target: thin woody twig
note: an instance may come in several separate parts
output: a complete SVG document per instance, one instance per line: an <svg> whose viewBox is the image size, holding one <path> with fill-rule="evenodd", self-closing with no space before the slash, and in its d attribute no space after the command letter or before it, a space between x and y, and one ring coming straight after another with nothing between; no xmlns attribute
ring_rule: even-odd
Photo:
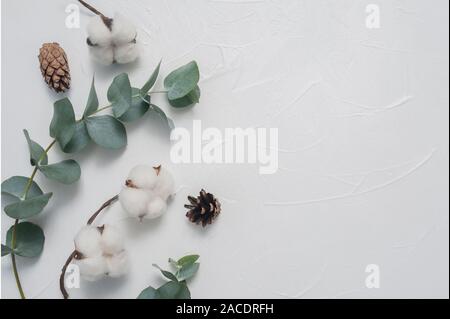
<svg viewBox="0 0 450 319"><path fill-rule="evenodd" d="M78 0L80 3L92 12L97 15L104 16L103 14L94 7L82 0Z"/></svg>
<svg viewBox="0 0 450 319"><path fill-rule="evenodd" d="M109 206L118 199L118 197L120 196L116 195L104 203L102 205L89 219L87 223L87 225L91 225L102 210Z"/></svg>
<svg viewBox="0 0 450 319"><path fill-rule="evenodd" d="M68 266L76 255L77 255L77 251L73 251L66 261L62 269L62 273L61 273L59 281L60 285L60 289L64 299L68 299L69 297L69 295L65 287L64 281L65 279L65 274Z"/></svg>

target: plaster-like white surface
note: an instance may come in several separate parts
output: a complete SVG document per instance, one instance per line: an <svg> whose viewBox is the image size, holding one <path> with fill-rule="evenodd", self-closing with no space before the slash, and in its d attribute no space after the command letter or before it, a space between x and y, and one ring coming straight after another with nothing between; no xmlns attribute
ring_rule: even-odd
<svg viewBox="0 0 450 319"><path fill-rule="evenodd" d="M85 26L91 13L81 9L81 29L65 28L65 8L71 1L2 0L3 91L2 110L2 179L15 175L29 175L31 171L22 129L27 128L34 139L42 144L49 143L48 128L52 115L52 103L62 96L50 92L43 83L38 66L37 54L42 42L58 41L69 55L73 86L68 94L79 116L83 110L92 75L96 73L96 84L102 106L106 104L106 90L113 77L123 71L128 72L133 84L140 86L163 57L162 75L191 60L197 60L201 69L202 102L191 109L179 111L170 108L162 95L154 99L173 119L176 125L191 128L193 119L201 119L204 127L278 127L280 138L279 169L276 174L260 176L255 165L175 165L170 163L168 138L148 116L128 126L128 146L122 151L109 151L92 146L73 157L82 165L82 178L76 185L62 186L38 175L37 181L44 190L55 193L43 214L32 220L44 228L46 236L45 250L39 259L19 261L20 273L27 297L59 299L58 278L61 267L72 248L72 238L79 228L102 202L118 192L129 169L137 163L164 163L172 169L180 189L167 214L157 222L141 224L126 219L118 204L101 217L101 222L112 222L126 233L132 261L132 272L127 278L82 284L80 289L71 289L71 296L79 298L133 298L148 285L159 286L164 281L151 264L165 265L167 258L194 252L201 254L201 269L190 285L193 298L312 298L449 297L448 145L448 1L359 1L226 1L90 0L109 16L118 11L133 19L139 29L138 40L144 45L140 62L125 66L101 67L91 61L85 43ZM203 187L217 195L223 204L223 213L212 227L202 229L189 223L184 216L186 195L196 193ZM2 297L18 298L9 258L2 258ZM369 2L380 5L381 29L366 29L366 6ZM367 264L378 264L381 272L381 288L368 290L365 285ZM2 242L12 221L2 213ZM55 148L49 155L54 161L67 157ZM156 87L163 87L161 77Z"/></svg>

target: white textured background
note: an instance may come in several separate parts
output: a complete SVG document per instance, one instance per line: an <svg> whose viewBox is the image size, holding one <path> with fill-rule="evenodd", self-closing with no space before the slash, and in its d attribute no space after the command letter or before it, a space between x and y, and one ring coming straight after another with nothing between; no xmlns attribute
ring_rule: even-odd
<svg viewBox="0 0 450 319"><path fill-rule="evenodd" d="M102 106L106 104L106 90L112 78L120 72L129 72L132 83L140 87L163 57L162 75L195 58L201 67L201 103L192 109L177 111L170 108L162 96L154 100L173 118L176 125L191 128L193 119L201 119L204 125L218 128L259 126L280 128L280 170L274 175L260 176L254 165L170 165L168 139L148 116L128 126L128 145L125 150L109 151L92 146L74 157L82 165L82 178L76 185L62 186L38 176L37 181L45 191L54 191L54 196L42 215L32 220L44 228L46 236L45 250L39 259L17 261L27 297L60 298L57 281L61 266L72 249L72 238L79 228L102 202L119 191L129 169L137 163L162 163L170 166L181 189L164 217L156 222L143 224L125 219L118 205L110 209L100 221L115 223L125 231L132 260L132 272L127 278L82 284L81 289L69 291L75 298L133 298L148 285L160 286L164 281L151 264L165 265L167 258L194 252L201 254L201 269L190 285L193 298L290 298L449 297L448 104L448 1L316 1L240 1L236 0L186 1L110 1L90 0L92 4L109 16L118 11L133 19L139 29L138 40L144 45L140 62L126 66L100 67L90 60L85 43L85 28L90 12L81 9L81 29L65 29L65 8L71 1L2 0L3 91L2 110L2 179L15 175L29 175L31 170L22 129L26 127L35 140L45 145L49 143L48 128L52 115L52 103L63 96L50 92L43 83L38 66L37 54L42 42L58 41L69 55L73 82L69 94L78 114L82 113L93 72ZM187 195L197 193L203 186L223 201L223 213L212 227L202 229L186 221L183 205ZM9 258L2 258L2 295L6 298L18 298ZM381 270L381 289L367 289L364 285L366 264L377 263ZM379 4L381 11L381 29L367 29L365 8L368 3ZM2 242L12 221L2 213ZM55 148L49 155L55 161L66 156Z"/></svg>

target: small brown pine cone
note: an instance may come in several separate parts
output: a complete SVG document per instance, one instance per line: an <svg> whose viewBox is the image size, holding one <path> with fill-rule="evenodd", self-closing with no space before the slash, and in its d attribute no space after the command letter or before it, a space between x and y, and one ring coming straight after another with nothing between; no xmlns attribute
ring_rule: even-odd
<svg viewBox="0 0 450 319"><path fill-rule="evenodd" d="M70 71L67 57L65 51L60 47L58 43L54 42L55 43L44 43L40 49L39 55L40 69L45 81L49 86L57 92L64 92L70 88Z"/></svg>
<svg viewBox="0 0 450 319"><path fill-rule="evenodd" d="M203 227L213 222L216 217L220 214L221 210L221 206L218 200L211 194L202 189L200 192L200 196L196 198L192 196L188 196L189 204L183 206L189 210L186 215L190 221L197 224L201 223Z"/></svg>

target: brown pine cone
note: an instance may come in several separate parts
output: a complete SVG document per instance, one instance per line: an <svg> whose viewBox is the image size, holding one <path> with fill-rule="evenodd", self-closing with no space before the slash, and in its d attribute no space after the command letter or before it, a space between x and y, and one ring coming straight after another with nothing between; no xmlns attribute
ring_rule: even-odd
<svg viewBox="0 0 450 319"><path fill-rule="evenodd" d="M70 88L70 71L67 57L65 51L60 47L58 43L54 42L55 43L44 43L40 49L39 56L40 66L41 72L43 76L46 83L53 89L57 92L64 92Z"/></svg>
<svg viewBox="0 0 450 319"><path fill-rule="evenodd" d="M203 228L204 227L209 224L211 224L214 220L220 214L221 210L221 206L218 200L211 194L202 189L200 192L200 196L196 198L192 196L188 196L189 204L183 206L189 209L186 215L190 221L197 224L202 223Z"/></svg>

